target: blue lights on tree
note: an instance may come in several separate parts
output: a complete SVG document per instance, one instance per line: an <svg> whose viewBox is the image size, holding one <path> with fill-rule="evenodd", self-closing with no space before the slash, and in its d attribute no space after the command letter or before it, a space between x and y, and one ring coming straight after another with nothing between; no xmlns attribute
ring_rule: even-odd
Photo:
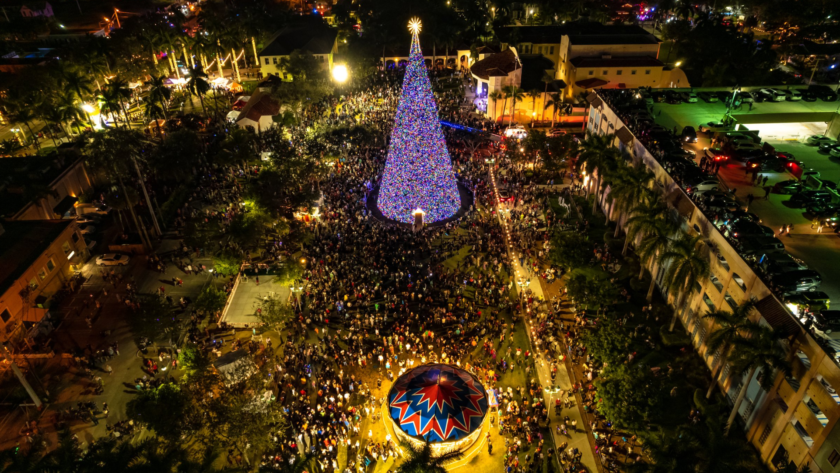
<svg viewBox="0 0 840 473"><path fill-rule="evenodd" d="M437 109L418 39L419 21L413 20L410 26L413 34L410 55L387 156L387 160L380 188L377 206L384 216L398 222L413 223L416 208L425 212L424 220L427 224L454 216L460 208L460 197L450 158L438 118Z"/></svg>

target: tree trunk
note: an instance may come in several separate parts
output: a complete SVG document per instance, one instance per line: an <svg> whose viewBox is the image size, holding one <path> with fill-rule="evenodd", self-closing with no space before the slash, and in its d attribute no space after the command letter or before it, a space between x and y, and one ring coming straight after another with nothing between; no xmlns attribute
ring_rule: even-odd
<svg viewBox="0 0 840 473"><path fill-rule="evenodd" d="M626 233L625 242L622 252L622 255L626 255L627 251L629 247L630 241L630 236L629 229Z"/></svg>
<svg viewBox="0 0 840 473"><path fill-rule="evenodd" d="M239 72L238 63L236 59L235 51L232 47L231 50L231 58L233 71L234 71L237 82L241 82L241 77Z"/></svg>
<svg viewBox="0 0 840 473"><path fill-rule="evenodd" d="M593 193L594 195L594 199L591 212L594 216L597 209L598 204L601 180L601 174L599 171L598 175L598 179L597 177L595 189Z"/></svg>
<svg viewBox="0 0 840 473"><path fill-rule="evenodd" d="M616 220L616 229L614 234L614 238L618 238L620 234L621 226L622 215L619 215ZM614 202L613 207L616 206Z"/></svg>
<svg viewBox="0 0 840 473"><path fill-rule="evenodd" d="M659 266L653 261L650 273L651 273L651 283L648 291L646 296L646 300L649 304L652 300L653 294L659 270Z"/></svg>
<svg viewBox="0 0 840 473"><path fill-rule="evenodd" d="M688 296L689 290L688 282L686 282L685 286L682 291L678 300L680 302L675 306L674 315L668 332L673 332L676 322L682 310L682 307L685 302L685 298Z"/></svg>
<svg viewBox="0 0 840 473"><path fill-rule="evenodd" d="M509 120L509 127L513 126L512 125L512 120L515 114L516 106L515 108L516 102L516 98L514 97L512 97L512 114Z"/></svg>
<svg viewBox="0 0 840 473"><path fill-rule="evenodd" d="M728 435L729 432L737 414L741 404L746 394L749 385L751 380L754 375L757 367L751 368L745 381L741 388L737 398L736 399L732 410L726 424L724 435Z"/></svg>
<svg viewBox="0 0 840 473"><path fill-rule="evenodd" d="M147 205L149 209L151 215L154 228L158 237L162 235L162 233L156 217L154 213L145 183L145 181L140 171L140 169L135 157L132 156L132 160L134 164L138 177L139 183L143 191Z"/></svg>
<svg viewBox="0 0 840 473"><path fill-rule="evenodd" d="M503 101L503 106L502 115L500 116L502 119L504 115L506 110L506 103L507 99L505 98Z"/></svg>
<svg viewBox="0 0 840 473"><path fill-rule="evenodd" d="M552 106L553 112L552 117L551 128L554 128L557 110L556 109L556 105L554 105Z"/></svg>
<svg viewBox="0 0 840 473"><path fill-rule="evenodd" d="M128 207L138 233L144 245L148 250L152 249L152 244L143 238L143 234L136 215L134 209L134 205L130 198L129 194L126 191L122 177L117 173L117 177Z"/></svg>
<svg viewBox="0 0 840 473"><path fill-rule="evenodd" d="M721 360L718 367L713 371L711 384L707 392L706 397L708 400L714 391L714 390L717 385L717 379L721 372L727 361L727 357L726 352L728 348L728 344L724 344L722 348L722 353Z"/></svg>

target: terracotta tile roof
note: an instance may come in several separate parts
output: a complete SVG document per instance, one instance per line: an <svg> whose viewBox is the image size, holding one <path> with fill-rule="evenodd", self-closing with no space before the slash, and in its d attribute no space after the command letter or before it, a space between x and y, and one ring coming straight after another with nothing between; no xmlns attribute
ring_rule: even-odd
<svg viewBox="0 0 840 473"><path fill-rule="evenodd" d="M666 200L670 205L676 209L681 216L687 219L690 219L696 207L692 201L687 197L681 189L678 188L671 191Z"/></svg>
<svg viewBox="0 0 840 473"><path fill-rule="evenodd" d="M263 116L273 116L278 114L280 110L280 104L269 95L262 93L258 93L253 95L241 112L238 118L240 120L247 118L256 122Z"/></svg>
<svg viewBox="0 0 840 473"><path fill-rule="evenodd" d="M591 78L574 82L576 86L586 89L601 87L609 83L609 81L597 78Z"/></svg>
<svg viewBox="0 0 840 473"><path fill-rule="evenodd" d="M498 54L494 54L474 63L471 67L471 72L478 77L486 80L490 77L507 76L509 73L521 68L515 54L511 48Z"/></svg>
<svg viewBox="0 0 840 473"><path fill-rule="evenodd" d="M634 136L626 126L622 126L616 133L616 135L620 140L626 144L630 143L634 140Z"/></svg>
<svg viewBox="0 0 840 473"><path fill-rule="evenodd" d="M338 32L336 29L328 28L298 27L292 27L290 28L285 28L276 33L267 46L260 51L259 56L288 56L295 50L300 50L307 51L313 54L329 54L335 45Z"/></svg>

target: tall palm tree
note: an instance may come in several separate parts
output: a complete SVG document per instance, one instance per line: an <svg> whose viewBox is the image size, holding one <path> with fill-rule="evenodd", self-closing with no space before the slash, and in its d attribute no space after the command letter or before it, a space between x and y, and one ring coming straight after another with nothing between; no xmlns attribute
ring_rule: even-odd
<svg viewBox="0 0 840 473"><path fill-rule="evenodd" d="M717 384L717 378L727 362L728 352L731 344L746 335L756 333L759 326L748 318L755 307L757 301L753 296L734 308L731 312L724 310L717 310L706 314L702 317L712 320L716 327L707 341L707 353L715 353L719 350L721 354L720 361L713 371L711 383L705 398L710 398Z"/></svg>
<svg viewBox="0 0 840 473"><path fill-rule="evenodd" d="M75 92L66 89L59 92L55 99L55 107L61 116L62 124L69 123L71 128L74 125L78 124L80 115ZM65 129L65 132L69 139L70 135Z"/></svg>
<svg viewBox="0 0 840 473"><path fill-rule="evenodd" d="M187 88L191 95L198 96L200 101L206 118L208 116L204 101L204 97L211 88L207 80L207 74L199 67L194 67L188 71L188 77Z"/></svg>
<svg viewBox="0 0 840 473"><path fill-rule="evenodd" d="M544 121L544 114L547 107L545 104L547 103L549 95L548 94L548 86L553 83L555 79L554 79L553 75L544 70L541 80L545 83L545 89L543 95L542 94L544 107L543 106L541 117L541 121Z"/></svg>
<svg viewBox="0 0 840 473"><path fill-rule="evenodd" d="M653 191L649 187L655 176L643 163L639 163L634 166L630 167L625 166L620 168L621 172L616 176L612 185L610 195L613 201L610 213L616 212L618 214L616 218L616 223L615 239L619 236L621 228L621 216L629 217L630 210L636 205L648 198Z"/></svg>
<svg viewBox="0 0 840 473"><path fill-rule="evenodd" d="M527 91L527 96L532 99L532 115L531 122L532 126L535 119L535 115L536 107L535 105L536 99L542 96L543 92L540 91L536 89L534 89L528 92Z"/></svg>
<svg viewBox="0 0 840 473"><path fill-rule="evenodd" d="M76 97L80 103L84 103L87 97L92 94L92 90L91 81L84 75L76 71L69 71L64 77L67 88L75 93ZM92 129L95 127L90 116L86 110L82 108L84 115L89 122Z"/></svg>
<svg viewBox="0 0 840 473"><path fill-rule="evenodd" d="M168 104L171 97L171 90L165 85L165 76L159 76L151 75L149 80L145 82L145 85L149 86L149 94L147 99L158 104L163 113L163 118L168 120L167 110Z"/></svg>
<svg viewBox="0 0 840 473"><path fill-rule="evenodd" d="M674 234L675 226L671 225L669 220L663 219L659 219L649 228L646 234L639 243L636 251L640 259L641 272L640 273L640 279L644 272L645 264L651 263L651 282L646 297L647 302L652 301L653 294L658 273L661 264L657 264L657 256L666 254L672 242L672 235Z"/></svg>
<svg viewBox="0 0 840 473"><path fill-rule="evenodd" d="M617 150L613 145L615 138L615 134L609 134L601 135L594 133L590 133L582 144L583 151L580 156L585 162L585 168L590 177L598 170L598 175L595 181L595 198L592 208L593 215L597 208L602 180L604 176L617 167L619 156Z"/></svg>
<svg viewBox="0 0 840 473"><path fill-rule="evenodd" d="M497 104L498 100L505 98L502 92L497 90L497 91L490 92L488 95L488 100L492 100L494 104L494 114L497 110Z"/></svg>
<svg viewBox="0 0 840 473"><path fill-rule="evenodd" d="M554 126L558 107L563 104L563 99L559 93L554 93L549 96L545 103L543 113L548 107L552 107L553 110L551 124L551 128L555 127Z"/></svg>
<svg viewBox="0 0 840 473"><path fill-rule="evenodd" d="M114 120L115 125L118 125L120 113L122 110L120 103L120 99L115 90L110 88L101 89L100 93L97 97L97 101L102 112L110 112ZM128 125L127 119L124 123L127 128Z"/></svg>
<svg viewBox="0 0 840 473"><path fill-rule="evenodd" d="M636 240L639 236L643 237L655 229L654 228L662 219L666 218L667 207L659 194L651 194L646 196L632 208L630 212L632 216L627 219L626 224L626 237L624 247L622 254L626 254L630 242Z"/></svg>
<svg viewBox="0 0 840 473"><path fill-rule="evenodd" d="M110 79L108 88L116 99L125 118L127 127L128 127L129 121L126 104L131 97L132 93L127 81L122 77L118 76Z"/></svg>
<svg viewBox="0 0 840 473"><path fill-rule="evenodd" d="M785 373L790 372L790 365L787 359L787 354L779 342L780 339L785 338L784 333L764 327L759 327L756 332L747 338L741 338L733 340L732 372L738 380L744 380L726 424L725 432L728 433L737 414L753 376L758 372L758 379L760 386L767 391L774 383L776 370Z"/></svg>
<svg viewBox="0 0 840 473"><path fill-rule="evenodd" d="M40 144L38 138L33 132L30 124L35 118L35 113L30 103L22 102L23 101L15 103L14 110L10 117L13 122L24 125L29 132L29 135L32 139L32 143L36 150L40 149Z"/></svg>
<svg viewBox="0 0 840 473"><path fill-rule="evenodd" d="M522 101L525 95L524 91L519 87L514 85L510 85L503 88L506 94L506 98L510 98L512 101L512 112L511 116L509 120L509 127L512 126L512 121L515 114L517 101Z"/></svg>
<svg viewBox="0 0 840 473"><path fill-rule="evenodd" d="M460 450L454 450L435 456L432 451L431 446L429 442L425 442L422 446L418 447L406 441L402 441L401 444L406 453L405 460L395 471L397 473L445 473L446 469L444 465L449 462L463 458L464 452Z"/></svg>
<svg viewBox="0 0 840 473"><path fill-rule="evenodd" d="M671 246L661 257L662 263L668 265L668 271L665 276L669 290L676 291L678 295L675 306L674 314L669 331L673 331L676 321L686 299L694 290L695 283L707 277L709 272L709 259L703 250L704 244L702 235L691 236L684 234L673 242Z"/></svg>
<svg viewBox="0 0 840 473"><path fill-rule="evenodd" d="M159 120L161 119L165 119L166 115L164 110L157 101L150 96L149 96L144 99L144 117L147 123L155 121L156 126L160 140L163 141L163 134Z"/></svg>

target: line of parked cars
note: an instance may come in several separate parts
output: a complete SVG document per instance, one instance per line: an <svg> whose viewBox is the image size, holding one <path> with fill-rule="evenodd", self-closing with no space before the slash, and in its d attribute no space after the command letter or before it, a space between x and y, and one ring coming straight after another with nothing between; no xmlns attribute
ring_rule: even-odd
<svg viewBox="0 0 840 473"><path fill-rule="evenodd" d="M824 135L812 135L807 138L805 144L813 146L818 146L820 151L827 154L832 157L836 157L840 158L840 142L834 139Z"/></svg>
<svg viewBox="0 0 840 473"><path fill-rule="evenodd" d="M679 104L684 103L696 103L701 100L707 103L727 103L734 98L735 102L744 104L766 102L798 101L813 102L820 100L827 102L832 102L838 100L838 95L830 87L823 85L813 85L805 89L792 89L762 88L756 91L702 91L696 93L692 91L682 92L670 90L659 91L655 90L640 89L639 93L648 105L655 103Z"/></svg>

